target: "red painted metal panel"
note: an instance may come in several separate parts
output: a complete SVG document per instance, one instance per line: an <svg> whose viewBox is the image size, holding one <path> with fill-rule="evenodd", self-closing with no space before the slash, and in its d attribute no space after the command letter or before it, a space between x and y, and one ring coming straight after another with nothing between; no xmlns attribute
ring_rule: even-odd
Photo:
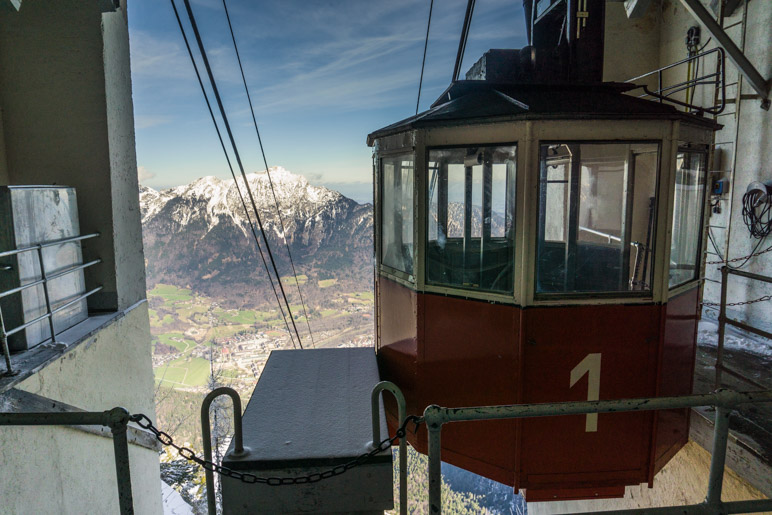
<svg viewBox="0 0 772 515"><path fill-rule="evenodd" d="M420 415L429 403L450 407L578 400L587 400L596 359L599 363L598 398L607 399L690 393L694 357L694 327L697 302L693 292L674 298L672 306L642 305L593 305L527 308L416 292L382 276L379 280L379 307L380 340L378 354L382 377L398 384L408 400L408 413ZM672 457L689 433L681 412L661 416L658 431L652 413L602 414L597 417L597 431L592 431L585 416L553 417L527 420L456 423L444 425L442 436L443 460L503 483L525 489L529 500L618 497L624 493L624 486L642 483L650 477L655 458L658 466ZM407 438L419 452L427 452L425 428ZM396 428L396 408L386 395L387 414L391 432Z"/></svg>
<svg viewBox="0 0 772 515"><path fill-rule="evenodd" d="M598 305L527 309L525 313L524 344L523 402L586 401L594 379L586 360L589 355L596 355L600 365L598 393L600 399L643 397L654 395L660 308L655 306ZM647 480L652 417L649 413L598 414L596 431L588 430L588 416L573 416L524 420L522 426L520 468L522 488L557 489L636 484ZM576 367L575 382L571 387L572 372Z"/></svg>
<svg viewBox="0 0 772 515"><path fill-rule="evenodd" d="M692 386L696 347L696 335L699 305L698 301L699 287L695 287L669 300L664 309L664 328L662 338L662 353L657 390L657 396L668 396L687 395L692 393ZM655 474L688 442L689 424L689 410L668 410L657 413L657 427L655 435L653 473Z"/></svg>

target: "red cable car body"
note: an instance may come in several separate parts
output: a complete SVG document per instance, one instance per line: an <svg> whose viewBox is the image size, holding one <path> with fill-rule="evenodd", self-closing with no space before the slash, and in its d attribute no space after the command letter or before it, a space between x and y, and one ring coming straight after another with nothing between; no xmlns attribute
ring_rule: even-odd
<svg viewBox="0 0 772 515"><path fill-rule="evenodd" d="M405 394L409 414L420 415L429 404L452 407L647 397L691 394L700 292L700 272L708 149L714 122L626 94L631 85L511 84L468 80L454 82L430 110L371 134L367 142L375 147L376 279L376 348L382 378L395 382ZM442 460L525 491L527 501L620 497L626 486L648 482L688 440L688 410L665 411L446 424L442 434ZM419 452L427 452L426 431L407 437ZM397 425L396 408L386 403L390 429Z"/></svg>

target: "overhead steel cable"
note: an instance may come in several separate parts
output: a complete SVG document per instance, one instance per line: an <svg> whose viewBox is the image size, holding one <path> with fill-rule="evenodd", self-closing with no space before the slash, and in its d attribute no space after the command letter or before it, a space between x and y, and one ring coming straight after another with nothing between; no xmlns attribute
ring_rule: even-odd
<svg viewBox="0 0 772 515"><path fill-rule="evenodd" d="M211 118L228 165L228 167L234 180L234 184L243 208L260 256L278 305L280 311L292 343L293 348L297 348L286 318L286 315L281 303L264 255L251 217L242 193L223 139L197 65L190 46L174 0L170 0L187 50Z"/></svg>
<svg viewBox="0 0 772 515"><path fill-rule="evenodd" d="M468 37L469 30L475 5L475 0L468 0L458 49L453 73L452 82L457 81L459 77Z"/></svg>
<svg viewBox="0 0 772 515"><path fill-rule="evenodd" d="M246 174L222 101L196 22L189 0L183 0L185 5L201 56L206 69L215 98L238 165L240 170L249 199L260 231L264 241L271 265L275 275L291 322L300 347L302 349L302 340L297 329L286 294L283 287L268 239L261 220ZM174 6L174 0L171 0Z"/></svg>
<svg viewBox="0 0 772 515"><path fill-rule="evenodd" d="M423 54L422 64L420 77L419 82L418 94L415 114L418 114L421 93L425 64L426 56L427 52L430 29L433 7L433 0L431 0L426 34L425 43Z"/></svg>
<svg viewBox="0 0 772 515"><path fill-rule="evenodd" d="M223 0L223 5L229 29L238 63L254 126L273 198L282 233L282 237L286 248L295 282L299 295L313 348L315 344L308 315L299 282L293 258L286 237L286 231L273 184L270 173L253 105L246 80L244 71L227 6L226 0Z"/></svg>

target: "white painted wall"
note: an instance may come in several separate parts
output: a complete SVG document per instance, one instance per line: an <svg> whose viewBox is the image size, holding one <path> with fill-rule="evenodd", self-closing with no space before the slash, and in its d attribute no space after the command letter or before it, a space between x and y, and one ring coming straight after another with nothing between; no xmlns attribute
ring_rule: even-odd
<svg viewBox="0 0 772 515"><path fill-rule="evenodd" d="M48 514L119 513L112 440L66 428L51 428L16 427L1 429L0 448L3 464L0 468L0 497L3 501L2 512L16 514ZM20 389L87 410L104 411L120 405L133 413L143 412L154 419L153 384L147 304L142 303L53 363L18 385ZM155 451L130 444L130 461L135 508L138 514L161 514L159 457Z"/></svg>
<svg viewBox="0 0 772 515"><path fill-rule="evenodd" d="M87 271L87 286L104 285L104 291L88 301L91 309L128 310L125 314L34 375L19 384L18 388L87 410L103 411L121 405L133 413L142 412L154 419L154 389L148 316L145 298L144 263L139 212L127 25L125 0L116 12L102 14L96 1L68 0L24 1L19 11L0 8L0 184L66 184L77 188L82 233L101 232L101 237L85 244L84 259L102 258L103 263ZM118 513L118 500L111 440L66 428L3 428L0 432L0 512L17 514ZM159 459L155 451L132 445L130 452L135 507L138 514L157 514L161 512Z"/></svg>

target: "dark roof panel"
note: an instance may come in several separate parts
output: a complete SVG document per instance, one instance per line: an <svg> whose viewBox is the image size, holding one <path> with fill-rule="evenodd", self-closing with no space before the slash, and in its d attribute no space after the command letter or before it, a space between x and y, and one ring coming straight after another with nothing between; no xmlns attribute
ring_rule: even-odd
<svg viewBox="0 0 772 515"><path fill-rule="evenodd" d="M457 124L463 121L475 123L501 121L511 119L609 119L614 118L647 119L655 118L668 119L682 119L711 128L716 128L716 124L711 120L681 112L671 105L639 98L625 93L637 88L634 84L620 83L608 83L588 85L576 84L529 84L493 83L485 81L457 81L452 84L428 110L378 130L368 136L368 144L372 145L374 139L410 129Z"/></svg>

